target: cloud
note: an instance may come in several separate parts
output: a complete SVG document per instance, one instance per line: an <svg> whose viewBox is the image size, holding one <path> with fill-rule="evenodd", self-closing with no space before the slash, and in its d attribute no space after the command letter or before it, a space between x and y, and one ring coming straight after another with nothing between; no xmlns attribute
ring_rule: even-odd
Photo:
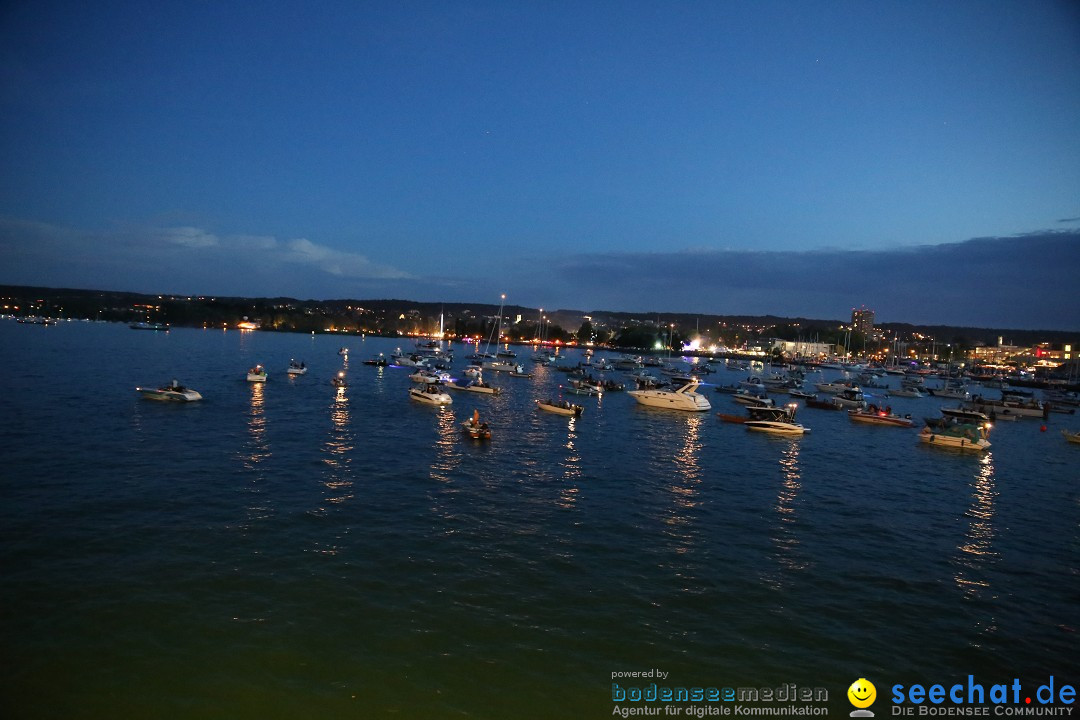
<svg viewBox="0 0 1080 720"><path fill-rule="evenodd" d="M1056 221L1059 223L1071 223L1080 222L1080 217L1073 217L1071 218L1063 218Z"/></svg>
<svg viewBox="0 0 1080 720"><path fill-rule="evenodd" d="M197 227L124 228L112 232L83 230L11 218L0 218L0 251L7 261L0 281L22 284L78 287L99 286L155 292L194 292L263 295L294 294L308 296L362 292L368 283L409 279L412 275L388 265L373 262L361 254L339 250L304 239L280 240L271 236L245 235L219 235Z"/></svg>
<svg viewBox="0 0 1080 720"><path fill-rule="evenodd" d="M160 240L163 242L190 248L201 248L218 246L220 242L216 236L198 228L190 227L177 227L161 229Z"/></svg>
<svg viewBox="0 0 1080 720"><path fill-rule="evenodd" d="M655 253L603 253L534 260L549 267L542 280L522 274L515 279L518 284L547 308L544 296L557 298L563 307L651 312L684 312L797 316L827 319L845 319L853 306L866 305L876 310L880 321L962 325L984 327L1080 330L1080 305L1076 301L1076 277L1080 276L1080 231L1046 231L1015 237L980 238L958 243L880 250L751 251L731 250Z"/></svg>

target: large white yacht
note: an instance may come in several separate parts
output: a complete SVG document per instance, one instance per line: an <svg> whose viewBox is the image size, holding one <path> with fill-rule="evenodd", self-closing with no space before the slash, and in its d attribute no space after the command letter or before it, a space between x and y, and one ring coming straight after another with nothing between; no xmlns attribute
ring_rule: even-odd
<svg viewBox="0 0 1080 720"><path fill-rule="evenodd" d="M675 390L647 389L629 391L627 394L633 397L639 403L647 406L677 410L698 412L711 410L711 405L708 398L694 391L700 383L694 376L689 378L680 378Z"/></svg>

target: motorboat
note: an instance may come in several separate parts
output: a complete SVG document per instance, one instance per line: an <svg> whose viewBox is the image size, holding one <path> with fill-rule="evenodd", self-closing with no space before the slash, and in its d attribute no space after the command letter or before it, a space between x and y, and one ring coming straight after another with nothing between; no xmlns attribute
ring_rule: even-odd
<svg viewBox="0 0 1080 720"><path fill-rule="evenodd" d="M1071 431L1063 429L1061 431L1063 436L1068 442L1072 443L1076 443L1080 444L1080 431Z"/></svg>
<svg viewBox="0 0 1080 720"><path fill-rule="evenodd" d="M501 388L493 386L479 378L473 380L469 380L462 384L458 384L454 379L443 384L445 388L454 390L496 395L500 394Z"/></svg>
<svg viewBox="0 0 1080 720"><path fill-rule="evenodd" d="M735 402L750 407L770 407L776 405L773 399L740 390L730 397Z"/></svg>
<svg viewBox="0 0 1080 720"><path fill-rule="evenodd" d="M848 416L850 421L868 424L910 428L915 426L910 414L902 416L891 412L891 408L882 409L872 405L865 409L854 409L848 410Z"/></svg>
<svg viewBox="0 0 1080 720"><path fill-rule="evenodd" d="M1006 391L1002 391L1002 398L995 400L986 399L978 395L974 396L969 400L962 403L963 408L972 409L989 415L991 412L999 416L1007 414L1026 417L1043 417L1046 410L1041 402L1023 397Z"/></svg>
<svg viewBox="0 0 1080 720"><path fill-rule="evenodd" d="M987 414L974 410L967 409L960 406L954 408L948 407L944 407L940 408L941 413L947 417L953 418L975 424L979 424L991 422L991 418Z"/></svg>
<svg viewBox="0 0 1080 720"><path fill-rule="evenodd" d="M509 373L510 377L521 378L531 378L533 373L526 372L522 369L523 370L513 371ZM521 367L519 364L519 368Z"/></svg>
<svg viewBox="0 0 1080 720"><path fill-rule="evenodd" d="M980 452L988 450L992 444L988 441L989 432L991 425L987 423L981 425L959 422L954 419L943 418L939 421L929 421L919 434L920 441L940 447L954 448L959 450Z"/></svg>
<svg viewBox="0 0 1080 720"><path fill-rule="evenodd" d="M248 382L255 382L266 383L268 375L264 367L260 364L255 366L248 370L246 378Z"/></svg>
<svg viewBox="0 0 1080 720"><path fill-rule="evenodd" d="M421 368L408 377L414 382L426 384L447 382L451 379L449 373L442 371L435 371L425 368Z"/></svg>
<svg viewBox="0 0 1080 720"><path fill-rule="evenodd" d="M129 324L129 328L133 329L142 330L162 331L169 332L169 325L157 322L140 321ZM38 324L50 324L46 321Z"/></svg>
<svg viewBox="0 0 1080 720"><path fill-rule="evenodd" d="M564 400L549 399L537 400L537 409L561 415L573 417L580 417L584 409L583 406L577 405Z"/></svg>
<svg viewBox="0 0 1080 720"><path fill-rule="evenodd" d="M187 388L179 384L177 380L172 380L170 384L156 388L148 388L136 387L137 392L141 393L144 399L171 402L190 402L202 400L201 394L193 389Z"/></svg>
<svg viewBox="0 0 1080 720"><path fill-rule="evenodd" d="M724 413L717 413L717 417L724 422L738 424L742 424L752 419L750 416L728 414Z"/></svg>
<svg viewBox="0 0 1080 720"><path fill-rule="evenodd" d="M844 407L853 408L860 408L865 406L865 399L861 390L857 387L850 387L833 396L834 400L839 403Z"/></svg>
<svg viewBox="0 0 1080 720"><path fill-rule="evenodd" d="M793 435L802 435L811 431L802 425L794 422L797 406L793 403L788 405L779 407L749 407L750 418L741 424L749 430L776 434Z"/></svg>
<svg viewBox="0 0 1080 720"><path fill-rule="evenodd" d="M711 410L711 404L705 396L694 391L701 384L696 377L684 378L682 383L674 390L653 389L635 390L628 392L638 403L650 407L654 407L685 411L698 412Z"/></svg>
<svg viewBox="0 0 1080 720"><path fill-rule="evenodd" d="M802 390L791 390L789 393L790 397L794 398L807 400L812 399L816 399L817 396L814 394L806 392Z"/></svg>
<svg viewBox="0 0 1080 720"><path fill-rule="evenodd" d="M463 375L467 377L476 378L481 377L482 373L482 366L475 364L470 364L465 367L463 371Z"/></svg>
<svg viewBox="0 0 1080 720"><path fill-rule="evenodd" d="M307 373L307 369L306 364L302 361L298 362L294 360L290 360L287 372L289 375L294 376L302 375Z"/></svg>
<svg viewBox="0 0 1080 720"><path fill-rule="evenodd" d="M524 373L524 367L518 363L505 361L496 359L497 360L487 360L482 363L483 370L491 370L499 372Z"/></svg>
<svg viewBox="0 0 1080 720"><path fill-rule="evenodd" d="M856 388L858 387L849 382L838 382L836 383L816 383L815 387L819 392L836 395L848 389Z"/></svg>
<svg viewBox="0 0 1080 720"><path fill-rule="evenodd" d="M903 385L899 388L889 390L889 394L893 396L912 398L922 398L926 396L918 387L909 385Z"/></svg>
<svg viewBox="0 0 1080 720"><path fill-rule="evenodd" d="M475 410L470 420L462 423L462 428L465 434L475 440L490 440L492 435L490 426L485 422L481 422L479 418L479 411Z"/></svg>
<svg viewBox="0 0 1080 720"><path fill-rule="evenodd" d="M450 395L443 391L441 387L437 384L427 384L422 387L411 387L408 391L410 397L415 400L428 404L441 406L452 404L452 399Z"/></svg>
<svg viewBox="0 0 1080 720"><path fill-rule="evenodd" d="M389 362L384 355L381 352L380 354L362 362L364 365L381 367L385 367L389 365Z"/></svg>
<svg viewBox="0 0 1080 720"><path fill-rule="evenodd" d="M347 380L344 371L339 371L335 377L331 379L331 384L336 387L341 388L347 387Z"/></svg>
<svg viewBox="0 0 1080 720"><path fill-rule="evenodd" d="M845 407L833 397L823 398L825 399L818 398L816 395L805 399L806 406L812 408L830 410L840 410Z"/></svg>

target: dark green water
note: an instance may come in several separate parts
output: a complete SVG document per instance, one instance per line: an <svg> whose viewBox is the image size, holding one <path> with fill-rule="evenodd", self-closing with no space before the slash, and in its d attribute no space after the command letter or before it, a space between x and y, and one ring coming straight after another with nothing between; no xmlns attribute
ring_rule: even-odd
<svg viewBox="0 0 1080 720"><path fill-rule="evenodd" d="M364 367L358 361L402 344L390 340L189 330L158 334L97 323L31 327L0 321L0 354L7 369L0 398L1 677L5 718L340 718L604 718L612 715L612 673L660 668L671 686L827 687L830 715L847 716L847 685L862 676L877 684L879 718L894 683L1009 682L1015 677L1033 688L1050 676L1076 684L1080 595L1080 447L1066 444L1057 429L1080 426L1080 420L1053 415L1046 433L1037 419L995 428L991 453L977 458L921 445L912 430L855 426L841 413L804 410L799 419L814 432L798 441L758 435L706 415L644 410L623 393L583 399L587 411L578 422L535 411L533 401L555 391L566 375L540 367L533 378L486 377L505 389L497 398L459 393L447 410L423 406L407 398L408 370ZM204 403L181 406L139 400L133 388L175 378L203 392ZM466 440L459 427L476 407L496 431L488 445ZM351 346L350 387L340 397L330 385L343 343ZM934 415L940 401L892 399L895 410ZM247 384L243 372L259 361L272 375L264 388ZM311 371L292 381L284 372L290 358L304 359ZM739 412L725 396L709 392L715 411Z"/></svg>

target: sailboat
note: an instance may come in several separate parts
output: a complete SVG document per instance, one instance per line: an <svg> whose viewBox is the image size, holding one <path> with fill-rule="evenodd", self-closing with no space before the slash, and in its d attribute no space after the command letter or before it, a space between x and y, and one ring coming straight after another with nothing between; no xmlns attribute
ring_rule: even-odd
<svg viewBox="0 0 1080 720"><path fill-rule="evenodd" d="M521 372L522 368L515 362L510 362L497 359L485 359L481 366L485 369L504 372ZM496 341L496 350L501 340L501 328L505 298L505 294L501 294L501 299L496 329L492 331ZM485 356L491 358L490 349L492 337L489 336L485 351Z"/></svg>

